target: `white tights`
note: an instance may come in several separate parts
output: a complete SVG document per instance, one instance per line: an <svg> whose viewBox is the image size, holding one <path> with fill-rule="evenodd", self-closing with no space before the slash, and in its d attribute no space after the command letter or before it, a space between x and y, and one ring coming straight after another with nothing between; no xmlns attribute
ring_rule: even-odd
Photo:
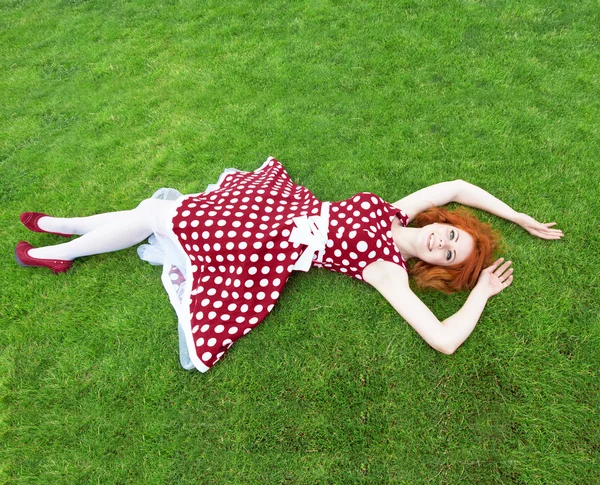
<svg viewBox="0 0 600 485"><path fill-rule="evenodd" d="M44 217L38 221L40 228L47 231L70 234L82 236L66 243L29 250L29 255L36 258L47 259L72 260L79 257L115 251L136 245L148 237L154 232L165 232L170 217L174 214L175 202L171 200L145 199L135 209L124 211L100 214L87 217L66 218Z"/></svg>

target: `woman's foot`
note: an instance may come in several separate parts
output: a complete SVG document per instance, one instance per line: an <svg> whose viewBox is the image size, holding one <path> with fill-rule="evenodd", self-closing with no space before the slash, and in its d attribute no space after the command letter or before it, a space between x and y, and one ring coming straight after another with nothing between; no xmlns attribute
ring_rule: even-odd
<svg viewBox="0 0 600 485"><path fill-rule="evenodd" d="M44 229L40 227L39 222L41 218L47 217L51 217L46 214L42 213L34 212L23 212L20 216L21 222L30 230L35 232L39 232L53 234L65 237L70 237L74 234L68 234L50 231Z"/></svg>
<svg viewBox="0 0 600 485"><path fill-rule="evenodd" d="M55 273L65 272L70 269L73 263L72 261L64 260L42 259L33 257L29 255L29 251L35 247L25 241L22 241L17 244L15 251L15 258L18 264L22 266L45 267L50 269Z"/></svg>

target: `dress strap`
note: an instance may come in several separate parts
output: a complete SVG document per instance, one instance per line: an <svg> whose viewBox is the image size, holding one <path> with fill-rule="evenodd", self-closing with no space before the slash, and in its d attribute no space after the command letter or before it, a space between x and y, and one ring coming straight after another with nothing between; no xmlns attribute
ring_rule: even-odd
<svg viewBox="0 0 600 485"><path fill-rule="evenodd" d="M322 202L320 215L307 217L306 215L298 217L292 219L296 226L293 228L289 238L289 242L308 246L294 265L293 269L300 271L309 271L313 261L322 262L322 260L328 238L329 224L329 202Z"/></svg>

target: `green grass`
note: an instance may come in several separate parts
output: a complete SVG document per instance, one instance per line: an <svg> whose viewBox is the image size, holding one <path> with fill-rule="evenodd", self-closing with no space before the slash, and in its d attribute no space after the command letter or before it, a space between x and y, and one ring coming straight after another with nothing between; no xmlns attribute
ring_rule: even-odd
<svg viewBox="0 0 600 485"><path fill-rule="evenodd" d="M597 42L600 8L597 1L328 1L284 2L204 1L4 1L0 2L0 318L0 482L15 484L337 483L402 484L589 484L597 482L600 449L599 186L600 57ZM25 238L36 246L59 242L55 236L28 233L17 221L20 211L37 210L65 216L129 209L164 185L186 192L202 191L226 167L256 169L269 154L281 159L295 182L308 186L322 200L339 200L366 189L392 201L426 185L460 177L482 186L517 209L545 221L556 220L567 236L561 242L538 241L513 225L481 213L502 232L516 272L512 287L491 300L475 332L453 357L433 352L371 287L322 269L293 276L268 320L241 341L206 375L178 368L176 318L159 281L160 269L138 261L135 249L83 259L64 275L17 267L12 256L15 244ZM466 296L425 293L421 297L441 319L458 310Z"/></svg>

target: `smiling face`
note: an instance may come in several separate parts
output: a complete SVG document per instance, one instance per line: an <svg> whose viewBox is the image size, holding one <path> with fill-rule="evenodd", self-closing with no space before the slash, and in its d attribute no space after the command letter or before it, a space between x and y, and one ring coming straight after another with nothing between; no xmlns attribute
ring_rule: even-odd
<svg viewBox="0 0 600 485"><path fill-rule="evenodd" d="M433 265L444 266L451 266L459 264L465 261L474 249L474 242L472 236L467 232L454 226L445 224L434 223L421 228L419 235L419 244L417 257L422 260Z"/></svg>

